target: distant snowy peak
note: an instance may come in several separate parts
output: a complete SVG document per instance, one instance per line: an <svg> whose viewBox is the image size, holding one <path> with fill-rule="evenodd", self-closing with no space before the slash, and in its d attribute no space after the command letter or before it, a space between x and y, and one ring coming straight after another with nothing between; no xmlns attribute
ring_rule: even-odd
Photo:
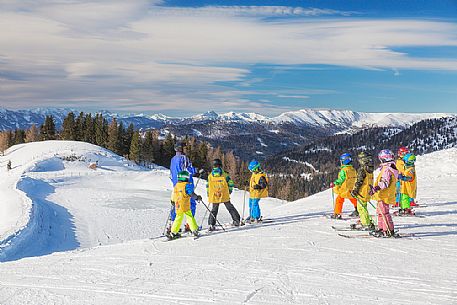
<svg viewBox="0 0 457 305"><path fill-rule="evenodd" d="M216 121L231 122L246 123L261 123L266 122L270 119L257 113L241 113L231 112L219 114L213 111L208 111L208 112L201 114L193 116L187 119L183 119L184 122L193 122Z"/></svg>
<svg viewBox="0 0 457 305"><path fill-rule="evenodd" d="M425 119L439 118L444 117L454 116L453 114L437 113L371 113L357 112L346 110L326 110L304 109L299 111L287 112L271 119L271 121L278 124L285 123L289 123L297 125L305 125L326 127L335 126L342 128L354 128L377 127L405 127Z"/></svg>

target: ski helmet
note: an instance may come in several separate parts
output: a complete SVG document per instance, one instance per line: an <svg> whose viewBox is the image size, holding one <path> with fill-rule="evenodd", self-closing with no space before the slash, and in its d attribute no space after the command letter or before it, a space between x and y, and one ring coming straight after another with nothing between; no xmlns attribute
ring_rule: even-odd
<svg viewBox="0 0 457 305"><path fill-rule="evenodd" d="M358 154L358 160L360 164L368 164L373 162L373 158L371 154L367 152L363 151Z"/></svg>
<svg viewBox="0 0 457 305"><path fill-rule="evenodd" d="M407 153L403 158L403 160L405 163L405 164L409 166L413 166L416 160L416 156L415 155L411 153Z"/></svg>
<svg viewBox="0 0 457 305"><path fill-rule="evenodd" d="M184 150L184 146L186 145L182 142L177 142L174 147L175 151L178 152L183 152Z"/></svg>
<svg viewBox="0 0 457 305"><path fill-rule="evenodd" d="M249 163L248 167L249 171L253 172L259 170L260 168L260 164L257 160L253 160Z"/></svg>
<svg viewBox="0 0 457 305"><path fill-rule="evenodd" d="M340 160L341 164L346 165L351 163L352 161L352 157L349 153L345 153L340 156Z"/></svg>
<svg viewBox="0 0 457 305"><path fill-rule="evenodd" d="M215 167L214 169L213 167L212 174L214 176L221 176L222 174L222 169L219 167Z"/></svg>
<svg viewBox="0 0 457 305"><path fill-rule="evenodd" d="M406 154L410 153L410 151L407 147L403 146L401 146L398 150L397 155L399 156L397 157L403 158Z"/></svg>
<svg viewBox="0 0 457 305"><path fill-rule="evenodd" d="M190 177L190 176L189 172L185 171L180 171L178 174L178 181L183 181L185 182L189 181Z"/></svg>
<svg viewBox="0 0 457 305"><path fill-rule="evenodd" d="M221 159L214 159L213 162L213 167L215 168L222 167L222 163Z"/></svg>
<svg viewBox="0 0 457 305"><path fill-rule="evenodd" d="M379 152L378 157L382 164L383 163L393 161L395 157L392 151L388 149L386 149Z"/></svg>

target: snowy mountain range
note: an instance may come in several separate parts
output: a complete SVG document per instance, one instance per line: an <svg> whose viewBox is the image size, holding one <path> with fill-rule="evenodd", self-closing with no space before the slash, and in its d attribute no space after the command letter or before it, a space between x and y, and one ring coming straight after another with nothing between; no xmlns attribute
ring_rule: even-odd
<svg viewBox="0 0 457 305"><path fill-rule="evenodd" d="M376 127L404 127L424 119L444 117L454 115L443 113L368 113L345 110L304 109L296 111L286 112L271 118L255 113L242 113L230 112L221 114L211 111L194 116L181 118L171 117L161 114L148 115L144 114L121 114L104 111L98 112L109 118L115 118L127 125L133 123L138 128L144 129L153 128L159 128L169 125L186 125L212 122L227 123L271 125L278 125L289 124L301 127L306 126L310 127L333 128L340 130L351 128ZM6 130L20 128L29 128L32 124L41 125L47 115L51 115L55 118L57 127L61 125L65 116L71 111L77 114L77 110L62 108L37 108L26 110L15 110L0 109L0 130Z"/></svg>

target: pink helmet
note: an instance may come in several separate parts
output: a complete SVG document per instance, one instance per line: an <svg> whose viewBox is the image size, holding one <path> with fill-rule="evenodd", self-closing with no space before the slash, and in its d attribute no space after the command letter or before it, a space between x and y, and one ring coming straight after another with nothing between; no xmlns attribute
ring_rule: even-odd
<svg viewBox="0 0 457 305"><path fill-rule="evenodd" d="M380 151L380 153L378 155L379 160L383 163L393 161L395 157L392 151L387 149Z"/></svg>

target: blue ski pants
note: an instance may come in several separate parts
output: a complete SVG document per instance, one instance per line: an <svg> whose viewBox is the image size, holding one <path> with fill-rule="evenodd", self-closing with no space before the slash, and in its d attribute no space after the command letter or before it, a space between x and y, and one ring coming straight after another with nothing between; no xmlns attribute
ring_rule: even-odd
<svg viewBox="0 0 457 305"><path fill-rule="evenodd" d="M251 220L256 219L260 219L261 215L260 206L259 207L260 198L250 198L249 201L250 214L250 218Z"/></svg>

